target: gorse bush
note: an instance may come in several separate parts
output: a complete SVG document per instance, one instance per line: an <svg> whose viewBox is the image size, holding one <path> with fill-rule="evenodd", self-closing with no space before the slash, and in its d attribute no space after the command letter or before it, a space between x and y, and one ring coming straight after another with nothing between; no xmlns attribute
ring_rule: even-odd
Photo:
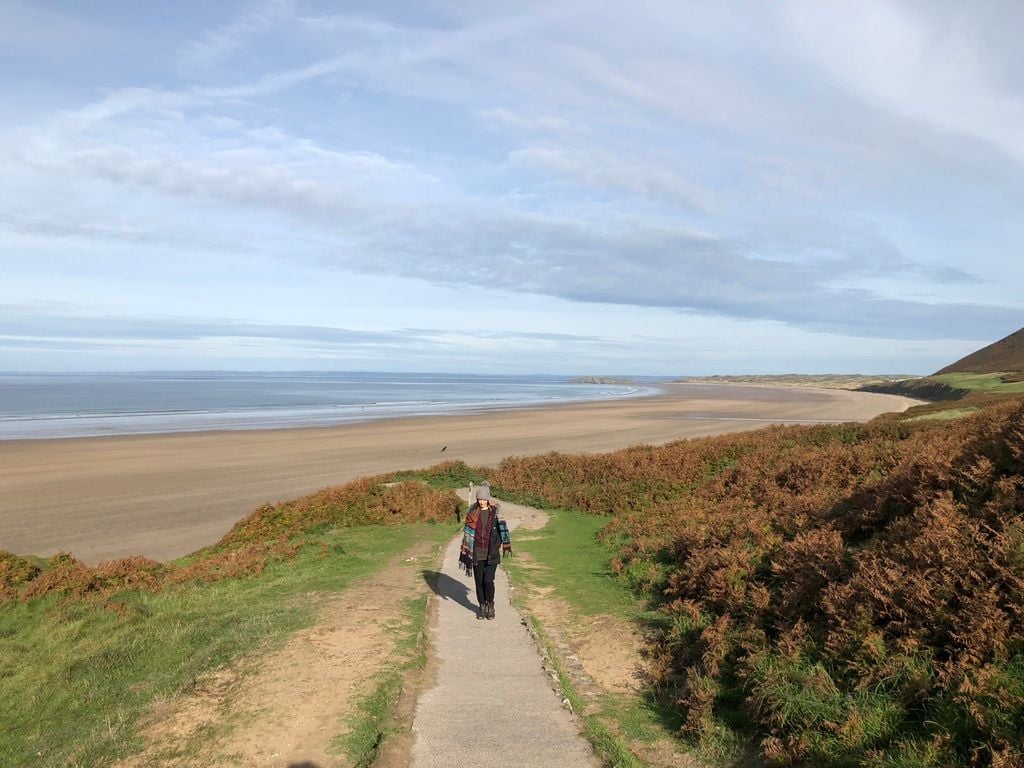
<svg viewBox="0 0 1024 768"><path fill-rule="evenodd" d="M38 569L33 577L25 582L20 594L25 600L50 594L58 594L74 598L83 598L93 595L99 595L134 589L153 591L161 586L170 569L163 564L141 557L131 557L105 562L95 567L87 566L69 554L61 552L49 559L45 569Z"/></svg>
<svg viewBox="0 0 1024 768"><path fill-rule="evenodd" d="M421 482L388 483L389 475L362 478L343 485L333 486L297 499L276 504L265 504L236 524L213 549L221 550L247 543L286 538L325 527L361 525L391 525L415 522L442 522L455 520L456 510L464 504L451 492L434 489Z"/></svg>
<svg viewBox="0 0 1024 768"><path fill-rule="evenodd" d="M867 425L782 427L595 455L559 455L505 459L491 478L500 492L560 507L615 516L600 534L618 550L612 567L660 605L667 621L652 647L654 687L680 707L686 736L712 743L724 729L743 723L760 738L764 758L773 764L1024 766L1024 404L1011 400L956 421L907 423L883 417Z"/></svg>
<svg viewBox="0 0 1024 768"><path fill-rule="evenodd" d="M218 543L195 554L183 565L166 564L140 557L121 558L92 567L63 552L39 562L0 551L0 602L17 599L26 600L53 594L70 599L102 598L129 590L158 591L169 583L208 582L259 575L271 561L293 558L307 543L303 538L329 528L374 525L396 525L419 522L454 522L463 502L449 490L438 490L420 482L392 483L390 474L361 479L278 504L265 504L237 523Z"/></svg>
<svg viewBox="0 0 1024 768"><path fill-rule="evenodd" d="M8 552L0 550L0 602L16 597L20 588L37 576L41 569L37 564L25 558L19 557Z"/></svg>

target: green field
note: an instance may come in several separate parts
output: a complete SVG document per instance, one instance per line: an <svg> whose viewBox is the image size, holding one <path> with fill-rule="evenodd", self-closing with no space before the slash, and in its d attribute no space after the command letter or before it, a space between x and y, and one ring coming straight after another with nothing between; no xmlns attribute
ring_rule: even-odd
<svg viewBox="0 0 1024 768"><path fill-rule="evenodd" d="M1021 374L1001 373L948 373L879 384L867 384L859 388L864 391L899 395L932 402L951 401L959 401L969 397L972 405L981 405L993 398L998 398L1018 395L1024 393L1024 381L1015 381Z"/></svg>
<svg viewBox="0 0 1024 768"><path fill-rule="evenodd" d="M452 535L452 525L414 524L387 528L371 526L335 530L305 539L309 543L294 560L273 562L258 576L211 583L187 583L157 592L123 591L103 601L70 600L57 596L0 604L0 765L67 766L104 766L140 748L133 725L154 700L188 690L202 674L233 662L251 652L264 652L279 646L290 633L313 622L322 596L343 590L355 580L373 573L414 543L425 540L440 543ZM376 710L365 715L381 718Z"/></svg>
<svg viewBox="0 0 1024 768"><path fill-rule="evenodd" d="M922 421L941 421L958 419L976 412L980 409L976 407L965 407L940 410L910 417L904 420L909 422Z"/></svg>
<svg viewBox="0 0 1024 768"><path fill-rule="evenodd" d="M948 385L957 389L972 391L981 391L1002 394L1015 394L1024 393L1024 382L1006 382L1003 378L1006 373L949 373L933 376L928 378Z"/></svg>

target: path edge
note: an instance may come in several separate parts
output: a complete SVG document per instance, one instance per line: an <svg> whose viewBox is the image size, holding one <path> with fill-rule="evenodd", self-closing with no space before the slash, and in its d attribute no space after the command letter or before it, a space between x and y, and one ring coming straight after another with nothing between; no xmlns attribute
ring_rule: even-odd
<svg viewBox="0 0 1024 768"><path fill-rule="evenodd" d="M596 715L582 714L586 704L575 688L571 674L567 672L564 664L556 649L555 642L544 628L543 623L528 609L526 590L516 584L511 572L506 571L513 594L510 599L513 608L519 612L522 622L541 655L543 669L553 690L561 699L562 707L568 711L580 734L584 738L603 765L615 768L643 768L643 763L634 755L625 742L609 730Z"/></svg>

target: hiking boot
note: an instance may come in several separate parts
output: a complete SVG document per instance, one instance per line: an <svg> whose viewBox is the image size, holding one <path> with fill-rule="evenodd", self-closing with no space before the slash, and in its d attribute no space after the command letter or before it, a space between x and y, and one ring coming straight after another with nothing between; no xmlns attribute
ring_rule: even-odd
<svg viewBox="0 0 1024 768"><path fill-rule="evenodd" d="M486 603L481 603L478 608L476 618L481 621L487 617L487 612Z"/></svg>
<svg viewBox="0 0 1024 768"><path fill-rule="evenodd" d="M487 603L486 614L486 618L490 620L495 618L495 610L494 603L495 602L491 601Z"/></svg>

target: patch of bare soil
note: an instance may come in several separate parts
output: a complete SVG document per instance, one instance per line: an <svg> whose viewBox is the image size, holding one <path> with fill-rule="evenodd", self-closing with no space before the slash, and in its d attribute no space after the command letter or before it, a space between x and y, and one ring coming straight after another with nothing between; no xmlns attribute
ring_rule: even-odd
<svg viewBox="0 0 1024 768"><path fill-rule="evenodd" d="M558 638L571 650L570 666L579 665L586 678L580 682L596 684L603 691L638 694L642 689L646 673L642 655L643 639L631 623L621 618L605 615L582 617L574 614L568 604L552 595L553 588L547 587L533 590L527 599L529 608L547 630L557 629Z"/></svg>
<svg viewBox="0 0 1024 768"><path fill-rule="evenodd" d="M409 768L416 734L412 730L416 707L420 694L435 683L438 664L432 640L437 637L438 613L438 599L430 598L425 634L427 644L426 663L422 668L412 670L407 676L394 712L394 720L401 726L393 731L380 745L373 763L374 768ZM436 582L430 586L436 592Z"/></svg>
<svg viewBox="0 0 1024 768"><path fill-rule="evenodd" d="M325 602L316 625L294 634L281 649L265 656L247 659L230 668L217 671L198 681L192 692L154 707L144 729L145 751L121 762L117 768L216 766L306 766L316 768L346 764L343 756L330 752L331 741L347 730L346 720L354 713L356 703L393 652L394 641L388 630L399 618L404 600L424 594L428 588L420 572L438 557L431 544L423 541L375 574Z"/></svg>
<svg viewBox="0 0 1024 768"><path fill-rule="evenodd" d="M642 695L647 675L646 662L643 655L644 639L640 631L630 622L619 617L604 615L585 617L579 615L564 601L555 596L553 587L529 587L525 596L526 608L538 620L551 640L562 668L585 703L584 716L598 712L604 694L616 694L639 699ZM690 755L683 752L670 735L648 742L630 739L612 719L603 717L601 721L623 739L642 762L651 768L700 768L701 763ZM519 563L520 567L541 568L524 556Z"/></svg>

